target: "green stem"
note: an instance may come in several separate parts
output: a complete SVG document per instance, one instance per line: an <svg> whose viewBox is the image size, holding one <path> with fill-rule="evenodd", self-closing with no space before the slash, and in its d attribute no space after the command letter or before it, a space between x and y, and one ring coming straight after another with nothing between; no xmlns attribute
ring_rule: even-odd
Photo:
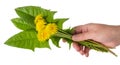
<svg viewBox="0 0 120 65"><path fill-rule="evenodd" d="M62 38L68 38L66 39L72 40L72 35L69 34L64 32L65 31L59 31L54 35Z"/></svg>
<svg viewBox="0 0 120 65"><path fill-rule="evenodd" d="M114 56L118 56L108 48L105 46L99 43L92 40L86 40L77 42L78 43L91 49L92 49L102 52L109 52L113 54ZM55 35L55 36L68 39L72 41L74 41L72 39L72 35L63 30L58 30L58 31ZM76 42L75 40L74 42Z"/></svg>

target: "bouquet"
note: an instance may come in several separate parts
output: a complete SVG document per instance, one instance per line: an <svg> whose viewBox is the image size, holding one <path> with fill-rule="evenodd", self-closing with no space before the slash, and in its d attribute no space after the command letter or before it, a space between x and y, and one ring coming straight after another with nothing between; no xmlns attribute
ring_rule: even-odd
<svg viewBox="0 0 120 65"><path fill-rule="evenodd" d="M55 11L48 10L37 6L25 6L23 7L19 7L15 9L15 10L19 17L17 18L15 18L11 19L12 23L18 28L22 30L22 31L16 34L7 40L5 43L6 44L10 46L16 47L20 48L29 49L33 51L36 49L34 48L49 48L50 50L49 41L51 39L53 44L57 47L60 48L59 44L59 40L62 38L66 40L68 42L69 46L69 48L71 47L71 43L74 42L76 42L91 49L93 49L97 51L104 52L109 52L113 54L114 56L118 56L108 48L105 46L99 43L94 41L95 40L89 40L91 39L87 40L79 41L80 42L74 41L72 39L72 34L73 30L72 28L64 29L63 28L63 23L67 20L69 19L67 18L58 18L54 19L54 14L57 12Z"/></svg>

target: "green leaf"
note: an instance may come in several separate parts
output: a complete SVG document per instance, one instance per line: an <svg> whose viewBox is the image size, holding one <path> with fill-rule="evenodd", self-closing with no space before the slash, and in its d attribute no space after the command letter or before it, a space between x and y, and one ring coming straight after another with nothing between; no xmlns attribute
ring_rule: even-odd
<svg viewBox="0 0 120 65"><path fill-rule="evenodd" d="M22 48L34 50L34 46L35 48L34 43L37 43L35 42L39 43L38 42L36 36L36 32L32 30L33 31L24 31L17 34L8 39L8 40L4 43L10 46L12 46Z"/></svg>
<svg viewBox="0 0 120 65"><path fill-rule="evenodd" d="M46 9L36 6L25 6L23 7L19 7L14 10L18 11L22 11L20 12L25 13L25 16L27 14L31 16L35 17L40 14L44 16L47 16L49 12L50 14L52 11ZM18 13L18 15L19 15L19 14Z"/></svg>
<svg viewBox="0 0 120 65"><path fill-rule="evenodd" d="M70 28L62 30L68 34L71 34L72 35L74 31L74 29L73 28Z"/></svg>
<svg viewBox="0 0 120 65"><path fill-rule="evenodd" d="M52 42L56 47L60 48L59 44L60 38L61 37L52 36L54 37L51 37Z"/></svg>
<svg viewBox="0 0 120 65"><path fill-rule="evenodd" d="M23 11L27 11L24 9L18 8L17 7L16 12L24 21L30 25L30 26L35 27L34 21L35 17L34 17L29 14Z"/></svg>
<svg viewBox="0 0 120 65"><path fill-rule="evenodd" d="M59 29L62 29L63 25L63 23L67 20L69 19L67 18L63 18L61 19L56 19L54 20L58 26Z"/></svg>
<svg viewBox="0 0 120 65"><path fill-rule="evenodd" d="M32 27L22 19L20 18L15 18L11 20L14 25L18 28L22 30L24 30L35 29Z"/></svg>
<svg viewBox="0 0 120 65"><path fill-rule="evenodd" d="M73 41L69 39L65 38L64 38L67 42L69 45L69 50L71 47L71 45Z"/></svg>
<svg viewBox="0 0 120 65"><path fill-rule="evenodd" d="M50 49L49 43L48 39L47 41L43 41L41 42L40 40L38 44L37 42L35 46L38 48L49 48Z"/></svg>
<svg viewBox="0 0 120 65"><path fill-rule="evenodd" d="M53 21L53 17L55 13L55 11L51 11L37 6L23 6L25 7L20 7L15 9L17 14L27 22L27 23L32 24L30 25L34 27L35 26L34 21L34 20L36 16L41 14L46 21L47 22L52 22Z"/></svg>
<svg viewBox="0 0 120 65"><path fill-rule="evenodd" d="M50 23L54 22L54 14L57 12L53 11L47 10L48 13L47 14L46 20L49 24Z"/></svg>
<svg viewBox="0 0 120 65"><path fill-rule="evenodd" d="M39 47L43 47L43 46L48 48L48 45L47 44L41 45L41 43L38 40L36 35L37 34L36 31L33 30L29 30L29 31L24 31L17 34L13 36L6 41L5 44L9 45L9 46L18 47L18 48L25 48L25 49L29 49L34 51L35 47L38 47L39 46ZM41 46L40 46L41 45Z"/></svg>

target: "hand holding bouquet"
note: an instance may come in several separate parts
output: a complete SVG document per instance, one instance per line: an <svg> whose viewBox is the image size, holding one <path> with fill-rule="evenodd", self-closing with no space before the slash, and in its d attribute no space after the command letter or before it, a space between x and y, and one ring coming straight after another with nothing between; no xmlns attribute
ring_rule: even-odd
<svg viewBox="0 0 120 65"><path fill-rule="evenodd" d="M19 18L14 18L12 19L12 23L18 28L22 30L22 32L21 32L17 34L16 34L7 40L5 43L6 44L10 46L12 46L22 48L29 49L34 51L36 47L37 48L50 48L49 44L49 40L51 39L53 44L57 47L61 47L59 45L59 40L62 38L66 40L68 43L70 48L72 42L76 42L91 49L93 49L97 51L104 52L109 52L116 56L118 56L108 48L105 46L96 42L95 41L90 39L81 41L77 42L79 41L74 41L70 38L72 38L73 29L72 28L64 29L63 28L63 23L67 20L69 19L67 18L58 18L54 19L54 13L55 15L56 11L51 11L40 7L34 6L23 6L25 7L20 7L15 9L17 14L18 14Z"/></svg>

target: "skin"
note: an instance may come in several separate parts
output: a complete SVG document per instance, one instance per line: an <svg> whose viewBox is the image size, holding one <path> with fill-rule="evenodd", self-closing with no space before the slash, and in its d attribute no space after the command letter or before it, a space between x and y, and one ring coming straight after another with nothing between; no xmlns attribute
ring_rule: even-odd
<svg viewBox="0 0 120 65"><path fill-rule="evenodd" d="M84 40L91 39L95 41L97 41L106 46L109 48L114 48L118 46L119 44L120 46L120 26L110 25L100 24L92 23L88 23L90 24L80 25L75 27L74 29L74 33L72 37L72 40L75 41L80 41ZM89 53L90 49L74 42L73 41L73 46L77 52L78 52L82 55L85 55L87 58L89 55Z"/></svg>

